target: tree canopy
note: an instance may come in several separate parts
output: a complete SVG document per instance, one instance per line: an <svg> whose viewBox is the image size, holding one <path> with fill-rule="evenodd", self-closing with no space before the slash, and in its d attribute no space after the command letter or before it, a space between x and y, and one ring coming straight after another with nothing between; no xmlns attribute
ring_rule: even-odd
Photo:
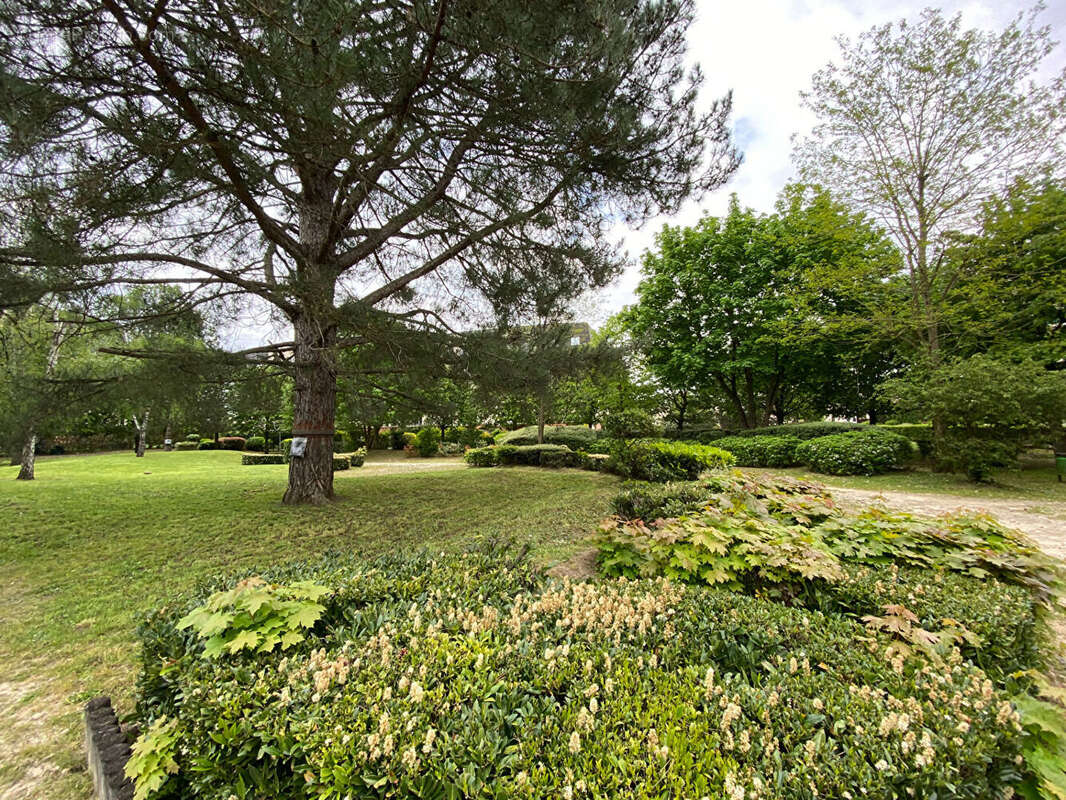
<svg viewBox="0 0 1066 800"><path fill-rule="evenodd" d="M364 343L366 330L386 317L412 327L437 327L448 314L552 304L615 275L621 261L604 237L608 218L637 222L723 182L739 163L726 128L730 97L696 110L701 74L684 68L685 35L693 14L692 0L620 0L478 3L471 0L317 3L276 0L251 5L218 0L159 3L107 0L92 9L55 0L31 0L0 8L0 101L5 212L0 269L8 295L163 283L182 287L192 304L244 295L266 304L293 326L293 339L252 349L257 359L286 364L294 378L294 435L308 437L307 456L292 459L287 502L322 502L332 495L330 444L336 408L337 346Z"/></svg>

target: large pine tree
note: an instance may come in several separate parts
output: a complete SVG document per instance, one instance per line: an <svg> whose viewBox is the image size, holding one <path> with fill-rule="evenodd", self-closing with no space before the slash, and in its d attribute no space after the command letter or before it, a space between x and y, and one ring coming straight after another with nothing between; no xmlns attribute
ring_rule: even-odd
<svg viewBox="0 0 1066 800"><path fill-rule="evenodd" d="M257 357L285 361L294 376L294 435L308 438L306 455L292 460L286 502L323 502L332 496L331 441L336 414L336 349L395 319L409 325L436 325L444 297L477 298L487 309L511 302L532 284L582 287L605 282L620 266L604 232L617 220L636 222L723 182L738 164L726 126L730 97L697 110L698 71L684 71L685 35L693 14L691 0L392 1L344 0L101 0L30 0L0 6L0 95L6 225L0 252L8 287L44 290L168 282L198 296L252 295L289 321L293 338L257 349Z"/></svg>

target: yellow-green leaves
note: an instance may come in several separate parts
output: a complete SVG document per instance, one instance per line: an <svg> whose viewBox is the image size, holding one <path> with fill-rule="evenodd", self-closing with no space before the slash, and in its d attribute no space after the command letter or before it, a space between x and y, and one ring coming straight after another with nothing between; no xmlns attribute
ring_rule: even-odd
<svg viewBox="0 0 1066 800"><path fill-rule="evenodd" d="M175 744L182 734L177 719L169 719L165 716L156 720L146 732L142 734L132 746L132 754L125 767L125 774L134 781L135 789L134 800L143 800L162 786L170 775L178 771L178 765L174 757Z"/></svg>
<svg viewBox="0 0 1066 800"><path fill-rule="evenodd" d="M176 623L179 629L193 628L205 642L204 653L207 657L216 657L224 652L232 654L245 650L268 652L279 646L285 649L303 640L305 630L314 626L326 608L316 600L329 593L329 588L307 581L301 581L287 585L269 584L256 576L241 581L232 589L213 594L204 605L192 611Z"/></svg>

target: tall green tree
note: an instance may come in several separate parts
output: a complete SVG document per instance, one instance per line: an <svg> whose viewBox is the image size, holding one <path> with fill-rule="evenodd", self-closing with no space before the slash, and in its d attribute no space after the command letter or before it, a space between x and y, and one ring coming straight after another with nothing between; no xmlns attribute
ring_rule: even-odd
<svg viewBox="0 0 1066 800"><path fill-rule="evenodd" d="M953 352L961 356L991 352L1017 359L1031 359L1055 369L1066 369L1066 189L1052 182L1033 185L1019 181L1004 195L987 202L978 233L960 238L946 254L958 277L947 299L946 327Z"/></svg>
<svg viewBox="0 0 1066 800"><path fill-rule="evenodd" d="M793 186L783 194L777 213L763 216L742 208L735 196L725 217L706 217L692 228L664 228L657 238L657 249L645 254L637 303L627 313L627 322L651 372L665 388L720 396L735 424L748 428L780 422L805 406L812 376L821 374L830 352L848 346L868 315L870 291L891 268L894 252L881 234L860 215L853 215L823 192Z"/></svg>
<svg viewBox="0 0 1066 800"><path fill-rule="evenodd" d="M362 343L375 318L416 319L430 326L458 305L506 306L532 285L559 286L558 296L603 283L619 271L620 260L605 239L606 217L636 222L722 183L737 166L728 131L729 96L697 111L700 73L684 69L686 32L693 15L693 0L608 0L481 3L471 0L410 0L337 2L197 0L105 0L90 8L57 0L28 0L0 5L0 66L4 192L26 224L0 250L5 285L33 290L35 275L47 277L51 288L168 282L200 297L254 295L289 320L294 335L248 354L287 366L293 375L294 431L309 441L304 457L292 459L285 503L322 503L332 496L331 440L335 420L337 347Z"/></svg>
<svg viewBox="0 0 1066 800"><path fill-rule="evenodd" d="M840 59L816 73L803 102L819 119L811 135L797 145L795 155L807 179L823 185L873 217L894 237L904 257L909 301L903 310L914 348L934 365L941 359L946 302L959 277L946 253L951 231L974 232L984 203L1015 177L1035 178L1048 172L1061 172L1066 154L1066 70L1043 84L1035 81L1038 68L1054 47L1048 27L1036 27L1039 5L998 33L962 29L960 15L948 19L938 10L926 9L913 24L906 21L875 27L852 41L840 38Z"/></svg>

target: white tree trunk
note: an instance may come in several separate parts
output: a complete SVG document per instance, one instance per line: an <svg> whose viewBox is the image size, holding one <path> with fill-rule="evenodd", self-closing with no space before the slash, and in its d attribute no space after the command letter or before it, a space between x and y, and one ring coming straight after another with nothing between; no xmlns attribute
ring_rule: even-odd
<svg viewBox="0 0 1066 800"><path fill-rule="evenodd" d="M35 460L35 452L37 437L35 432L30 431L25 440L21 453L20 470L15 480L34 480Z"/></svg>
<svg viewBox="0 0 1066 800"><path fill-rule="evenodd" d="M150 413L150 409L145 409L143 417L139 422L135 415L133 421L137 435L135 452L137 457L143 457L145 453L146 443L146 436Z"/></svg>
<svg viewBox="0 0 1066 800"><path fill-rule="evenodd" d="M37 437L35 429L32 425L26 436L21 453L20 468L15 480L35 480L35 456ZM44 375L45 379L51 378L58 360L59 350L63 340L64 326L63 322L57 322L53 333L45 368Z"/></svg>

